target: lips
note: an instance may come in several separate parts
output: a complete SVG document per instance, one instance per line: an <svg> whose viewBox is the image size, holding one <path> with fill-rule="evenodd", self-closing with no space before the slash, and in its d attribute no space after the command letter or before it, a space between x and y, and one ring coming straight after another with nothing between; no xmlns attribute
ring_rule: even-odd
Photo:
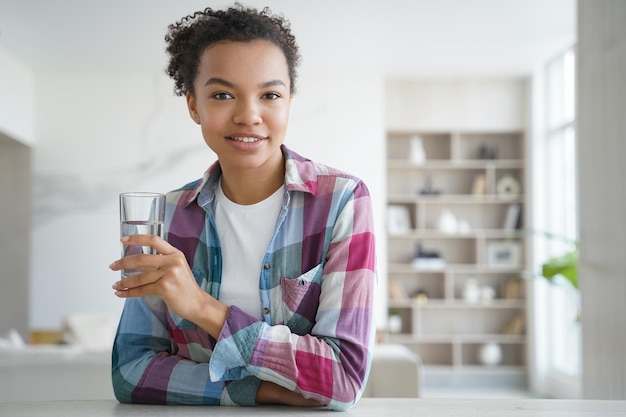
<svg viewBox="0 0 626 417"><path fill-rule="evenodd" d="M253 143L257 142L261 140L261 138L255 137L227 137L228 139L239 142L246 143Z"/></svg>

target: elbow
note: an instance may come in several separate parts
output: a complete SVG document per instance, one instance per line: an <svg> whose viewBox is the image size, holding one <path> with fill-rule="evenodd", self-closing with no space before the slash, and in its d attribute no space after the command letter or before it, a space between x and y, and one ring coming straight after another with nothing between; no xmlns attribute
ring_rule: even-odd
<svg viewBox="0 0 626 417"><path fill-rule="evenodd" d="M333 411L346 411L354 407L363 395L366 379L360 382L356 381L351 378L348 378L347 385L342 392L344 394L334 396L327 405L327 408Z"/></svg>
<svg viewBox="0 0 626 417"><path fill-rule="evenodd" d="M345 401L339 401L333 400L327 405L328 409L332 410L333 411L347 411L353 407L357 403L360 398L360 394L351 401L343 402Z"/></svg>
<svg viewBox="0 0 626 417"><path fill-rule="evenodd" d="M134 387L127 381L123 377L118 367L112 370L112 386L114 395L117 400L121 403L125 403L129 404L132 403L132 394Z"/></svg>

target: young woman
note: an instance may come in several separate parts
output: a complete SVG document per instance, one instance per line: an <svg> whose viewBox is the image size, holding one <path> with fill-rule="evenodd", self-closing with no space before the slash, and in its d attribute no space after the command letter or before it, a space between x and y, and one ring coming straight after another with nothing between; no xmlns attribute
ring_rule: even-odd
<svg viewBox="0 0 626 417"><path fill-rule="evenodd" d="M185 96L190 116L200 126L204 140L219 157L202 178L167 194L165 238L139 234L123 239L124 244L152 246L160 255L131 255L111 263L111 270L136 269L144 271L113 284L116 296L126 299L113 350L112 377L115 396L123 403L246 405L269 403L318 406L339 410L350 408L361 396L369 371L374 338L373 303L375 284L375 254L371 201L365 184L356 177L311 161L286 148L284 143L299 57L297 46L287 22L266 9L259 11L238 6L224 10L205 9L170 26L166 40L170 61L167 73L174 79L176 94Z"/></svg>

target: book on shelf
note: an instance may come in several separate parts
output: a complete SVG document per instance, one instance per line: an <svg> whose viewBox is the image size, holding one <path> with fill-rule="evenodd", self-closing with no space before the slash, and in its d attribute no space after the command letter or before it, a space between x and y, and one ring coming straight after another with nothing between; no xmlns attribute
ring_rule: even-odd
<svg viewBox="0 0 626 417"><path fill-rule="evenodd" d="M518 314L512 318L505 326L502 330L502 334L509 335L521 335L525 333L525 316L522 314Z"/></svg>
<svg viewBox="0 0 626 417"><path fill-rule="evenodd" d="M389 298L396 300L408 300L409 296L403 285L399 281L394 279L390 279L388 283Z"/></svg>
<svg viewBox="0 0 626 417"><path fill-rule="evenodd" d="M501 298L508 300L518 300L524 298L524 290L523 281L518 278L511 278L502 282L501 287Z"/></svg>
<svg viewBox="0 0 626 417"><path fill-rule="evenodd" d="M522 210L521 204L517 203L513 203L508 205L503 224L503 229L509 231L515 230L521 228L521 208Z"/></svg>

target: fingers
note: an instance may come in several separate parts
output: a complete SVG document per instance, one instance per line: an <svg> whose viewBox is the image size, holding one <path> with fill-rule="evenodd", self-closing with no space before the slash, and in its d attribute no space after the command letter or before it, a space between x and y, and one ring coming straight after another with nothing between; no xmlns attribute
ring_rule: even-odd
<svg viewBox="0 0 626 417"><path fill-rule="evenodd" d="M124 246L124 257L111 263L109 267L112 271L125 270L138 270L143 271L160 268L166 260L162 257L143 253L141 248L150 247L160 254L165 255L172 255L180 251L158 236L142 234L124 236L121 240Z"/></svg>
<svg viewBox="0 0 626 417"><path fill-rule="evenodd" d="M148 271L157 269L164 264L164 260L160 255L139 254L137 255L129 255L115 261L109 265L109 268L114 271L123 270L131 270Z"/></svg>
<svg viewBox="0 0 626 417"><path fill-rule="evenodd" d="M151 295L159 293L158 285L163 275L162 271L158 270L141 273L130 276L113 284L112 287L115 291L115 295L121 298L130 298Z"/></svg>
<svg viewBox="0 0 626 417"><path fill-rule="evenodd" d="M170 291L172 278L176 279L188 267L184 255L180 251L158 236L141 234L127 236L121 239L125 248L136 247L134 248L150 247L156 251L159 255L149 254L136 254L128 255L111 263L108 267L114 271L140 271L116 282L112 286L117 296L122 298L139 297L147 295L157 295L162 296ZM162 280L167 275L168 279Z"/></svg>
<svg viewBox="0 0 626 417"><path fill-rule="evenodd" d="M159 253L165 255L174 253L178 250L166 241L159 236L155 235L141 234L135 234L133 235L129 235L121 238L121 242L125 245L150 246Z"/></svg>
<svg viewBox="0 0 626 417"><path fill-rule="evenodd" d="M114 283L111 287L115 290L125 290L147 286L157 283L164 275L163 271L158 269L153 269L155 270L134 274L122 279Z"/></svg>

